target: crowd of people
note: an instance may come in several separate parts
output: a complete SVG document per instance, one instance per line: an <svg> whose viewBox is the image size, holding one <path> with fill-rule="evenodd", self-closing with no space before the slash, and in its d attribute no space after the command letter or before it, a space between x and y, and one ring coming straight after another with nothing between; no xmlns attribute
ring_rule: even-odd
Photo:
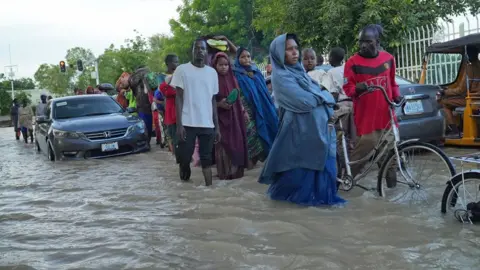
<svg viewBox="0 0 480 270"><path fill-rule="evenodd" d="M20 140L21 135L27 145L29 137L30 139L30 143L34 143L33 130L33 121L34 115L37 116L42 115L47 102L49 100L53 99L53 97L42 93L40 97L41 101L36 106L35 115L27 99L18 100L17 98L13 99L12 106L10 112L10 117L14 128L15 136L16 140Z"/></svg>
<svg viewBox="0 0 480 270"><path fill-rule="evenodd" d="M271 198L310 206L344 204L344 200L337 195L336 132L336 122L341 120L349 139L349 149L352 153L352 159L363 156L373 148L383 130L389 128L389 109L380 92L363 95L371 85L380 85L385 88L390 99L398 102L400 95L395 80L395 62L393 56L381 49L380 44L382 29L376 25L369 25L362 30L359 36L359 51L344 63L345 51L338 47L331 49L327 65L323 64L323 58L310 47L300 52L300 42L294 34L284 34L274 39L270 46L270 57L266 78L252 60L249 50L237 46L225 36L207 36L199 38L193 42L191 60L187 63L179 64L179 57L170 53L165 59L167 70L161 75L142 66L131 74L124 72L116 82L117 100L125 109L131 108L145 122L148 134L153 137L155 131L157 145L165 146L175 155L179 168L180 180L189 181L192 166L201 166L206 186L212 185L212 166L216 166L218 178L222 180L242 179L245 171L254 168L258 162L263 162L264 166L258 181L269 186L268 193ZM103 94L108 87L102 85L87 89L86 94ZM354 177L359 172L364 164L357 164L352 168ZM396 183L394 170L390 178L389 187L394 187ZM78 89L75 94L84 94Z"/></svg>

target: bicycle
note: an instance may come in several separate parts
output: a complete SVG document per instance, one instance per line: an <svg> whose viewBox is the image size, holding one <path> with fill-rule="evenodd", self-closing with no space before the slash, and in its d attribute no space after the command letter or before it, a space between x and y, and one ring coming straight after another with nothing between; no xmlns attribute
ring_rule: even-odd
<svg viewBox="0 0 480 270"><path fill-rule="evenodd" d="M471 203L478 203L480 200L480 170L478 169L464 170L464 163L471 163L480 166L480 153L473 153L473 154L451 157L451 160L461 161L461 172L452 177L447 183L442 197L441 206L441 213L446 214L449 212L453 213L456 219L463 223L473 223L472 218L478 219L478 213L474 213L477 215L473 215L471 209L467 206ZM465 189L460 190L462 186L464 187L472 181L475 192L475 197Z"/></svg>
<svg viewBox="0 0 480 270"><path fill-rule="evenodd" d="M350 161L345 133L343 130L342 120L337 119L341 133L341 149L337 155L337 164L339 174L337 178L339 188L345 191L351 191L353 187L357 186L367 191L376 191L380 197L387 197L387 190L398 190L398 184L403 184L410 190L416 191L422 189L422 184L407 170L408 160L408 151L419 152L431 152L443 162L450 177L455 175L455 170L453 165L450 160L441 149L431 144L419 141L419 139L413 139L401 141L399 131L395 121L395 116L393 112L396 108L402 108L406 102L406 98L397 104L391 101L388 96L385 90L382 86L375 85L367 87L367 91L360 96L371 93L378 89L382 91L384 97L389 106L390 122L390 128L384 130L380 140L372 150L364 158L354 161ZM377 179L377 186L374 188L368 188L358 183L360 179L364 178L372 169L373 164L381 164ZM393 167L395 172L399 171L403 181L397 178L396 187L388 188L382 179L386 179L387 171ZM353 179L351 165L369 163L371 164L366 164L363 171Z"/></svg>

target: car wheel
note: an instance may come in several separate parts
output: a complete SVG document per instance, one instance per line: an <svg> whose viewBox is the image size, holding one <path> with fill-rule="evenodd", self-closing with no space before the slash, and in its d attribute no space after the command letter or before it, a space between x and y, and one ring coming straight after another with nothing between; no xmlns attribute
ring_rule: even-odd
<svg viewBox="0 0 480 270"><path fill-rule="evenodd" d="M48 141L47 143L48 147L47 154L49 160L53 162L54 160L55 162L55 155L52 147L50 143Z"/></svg>
<svg viewBox="0 0 480 270"><path fill-rule="evenodd" d="M35 141L37 152L41 152L41 149L39 144L37 140L35 140Z"/></svg>

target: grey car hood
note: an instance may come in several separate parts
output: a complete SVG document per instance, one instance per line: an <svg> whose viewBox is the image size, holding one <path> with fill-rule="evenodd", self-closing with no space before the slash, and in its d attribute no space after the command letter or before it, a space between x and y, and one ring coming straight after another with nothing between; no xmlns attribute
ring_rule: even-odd
<svg viewBox="0 0 480 270"><path fill-rule="evenodd" d="M94 116L81 117L79 118L61 119L55 120L52 126L53 128L65 131L82 132L90 132L103 131L117 129L127 128L132 125L139 122L141 120L139 118L128 114L119 114L113 114Z"/></svg>

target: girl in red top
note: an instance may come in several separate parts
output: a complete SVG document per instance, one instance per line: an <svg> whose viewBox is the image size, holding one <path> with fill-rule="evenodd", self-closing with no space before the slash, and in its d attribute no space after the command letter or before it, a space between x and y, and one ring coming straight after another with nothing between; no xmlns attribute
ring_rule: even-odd
<svg viewBox="0 0 480 270"><path fill-rule="evenodd" d="M173 54L168 54L165 59L165 63L167 67L167 75L164 81L160 86L160 90L166 99L165 104L165 118L163 122L167 127L167 135L169 138L169 145L170 151L174 154L175 145L177 144L176 133L176 123L175 100L176 92L175 88L169 85L173 74L179 63L178 57Z"/></svg>

